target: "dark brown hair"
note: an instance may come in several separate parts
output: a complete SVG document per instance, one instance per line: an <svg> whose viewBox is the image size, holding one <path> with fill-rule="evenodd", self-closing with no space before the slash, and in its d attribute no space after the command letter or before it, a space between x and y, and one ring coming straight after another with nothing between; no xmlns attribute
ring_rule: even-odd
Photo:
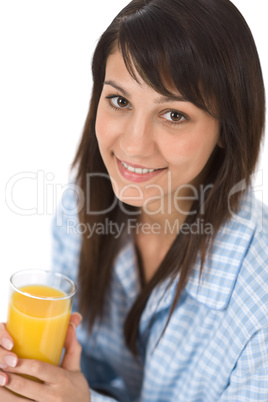
<svg viewBox="0 0 268 402"><path fill-rule="evenodd" d="M214 234L179 234L151 280L144 285L129 313L124 327L126 343L133 353L137 353L136 345L140 318L152 290L169 277L171 281L180 274L177 290L170 313L171 315L186 284L192 267L199 253L201 257L201 268L215 236L221 225L230 217L229 206L234 212L238 209L243 191L237 192L228 200L231 189L243 179L248 187L258 159L264 127L265 104L262 74L256 47L250 30L241 14L229 0L133 0L121 11L101 37L95 51L92 64L93 80L93 89L89 112L86 121L82 138L73 165L77 167L77 182L87 196L87 203L79 215L81 222L91 224L104 222L105 218L122 224L136 208L128 206L129 213L122 211L122 204L116 199L98 148L95 131L96 114L104 80L107 59L117 45L121 51L130 74L135 78L135 70L149 86L161 94L168 95L164 80L166 73L178 90L187 100L216 117L220 124L220 147L216 147L211 159L210 169L204 184L214 184L207 193L202 210L202 219L214 226ZM101 236L96 233L89 239L83 237L80 260L79 281L79 298L80 308L91 329L96 319L101 319L105 299L108 295L114 260L120 248L120 239L115 239L111 232ZM190 224L201 218L201 207L196 201L191 208L199 211L186 217ZM90 174L90 193L86 190ZM106 209L107 213L97 213Z"/></svg>

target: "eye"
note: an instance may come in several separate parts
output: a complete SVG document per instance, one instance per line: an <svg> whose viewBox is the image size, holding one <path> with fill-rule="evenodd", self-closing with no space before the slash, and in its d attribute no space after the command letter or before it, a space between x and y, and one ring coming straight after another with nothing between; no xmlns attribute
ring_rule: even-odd
<svg viewBox="0 0 268 402"><path fill-rule="evenodd" d="M121 96L115 95L111 95L113 96L108 96L107 99L109 100L109 104L113 107L117 109L129 109L130 107L129 101L123 97Z"/></svg>
<svg viewBox="0 0 268 402"><path fill-rule="evenodd" d="M173 123L179 123L187 119L183 114L177 111L173 110L166 112L160 116L162 117L168 121L168 122Z"/></svg>

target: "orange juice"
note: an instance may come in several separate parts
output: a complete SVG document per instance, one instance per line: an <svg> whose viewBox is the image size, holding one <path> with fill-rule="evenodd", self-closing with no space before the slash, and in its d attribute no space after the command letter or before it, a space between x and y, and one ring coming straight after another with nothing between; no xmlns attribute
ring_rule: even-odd
<svg viewBox="0 0 268 402"><path fill-rule="evenodd" d="M8 311L7 329L13 338L14 342L14 346L13 350L20 358L38 359L55 365L59 364L67 328L71 311L71 304L69 299L59 299L65 296L65 293L52 287L40 285L30 285L19 288L24 294L15 291L11 296ZM27 296L27 294L42 298L40 299ZM53 298L52 300L45 298Z"/></svg>

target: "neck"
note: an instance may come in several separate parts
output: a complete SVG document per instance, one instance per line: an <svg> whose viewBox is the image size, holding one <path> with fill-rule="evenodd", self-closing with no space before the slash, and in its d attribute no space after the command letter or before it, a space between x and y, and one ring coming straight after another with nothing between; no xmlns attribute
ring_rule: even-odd
<svg viewBox="0 0 268 402"><path fill-rule="evenodd" d="M171 203L168 197L160 200L156 200L150 204L144 205L141 209L141 213L138 220L139 224L143 225L148 229L158 229L159 233L168 237L171 235L167 231L167 229L173 227L174 225L179 228L183 225L191 208L193 202L192 197L187 197L185 193L181 198L180 202L176 202Z"/></svg>

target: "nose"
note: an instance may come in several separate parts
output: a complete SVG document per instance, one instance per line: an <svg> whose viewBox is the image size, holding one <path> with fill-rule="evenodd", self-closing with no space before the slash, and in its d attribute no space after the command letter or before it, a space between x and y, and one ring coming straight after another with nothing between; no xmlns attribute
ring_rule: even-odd
<svg viewBox="0 0 268 402"><path fill-rule="evenodd" d="M153 154L155 148L154 137L154 130L153 123L148 119L143 116L133 116L127 122L120 137L120 147L126 156L133 158L143 158L148 157Z"/></svg>

